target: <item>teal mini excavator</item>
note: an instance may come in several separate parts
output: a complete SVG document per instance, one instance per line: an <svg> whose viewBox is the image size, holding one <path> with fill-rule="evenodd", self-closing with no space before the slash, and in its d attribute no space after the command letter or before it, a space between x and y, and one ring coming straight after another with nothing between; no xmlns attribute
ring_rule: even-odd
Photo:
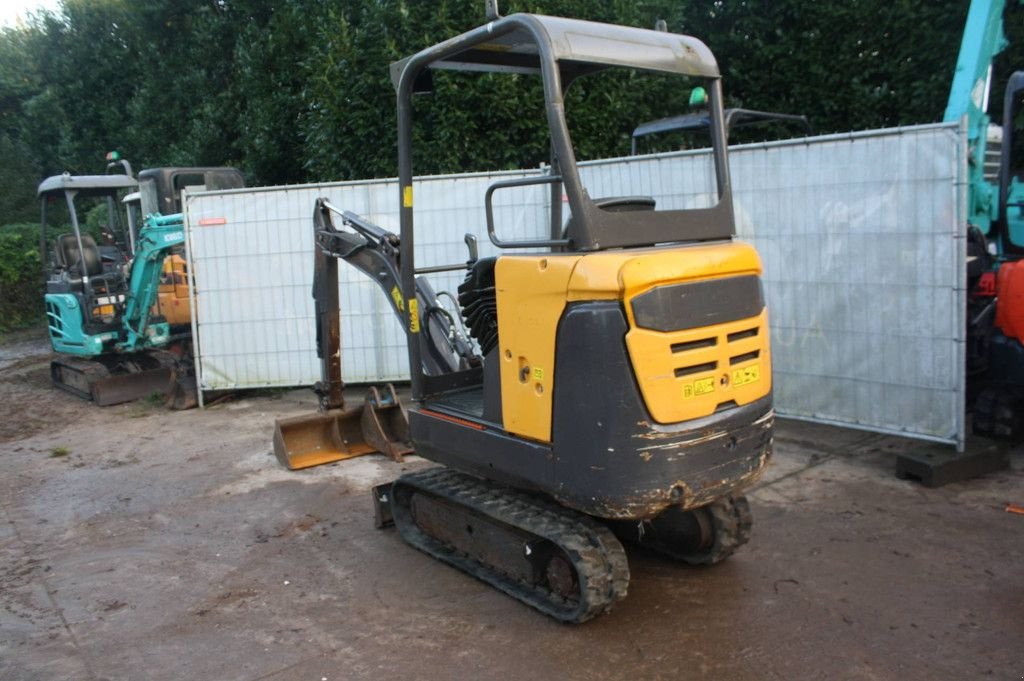
<svg viewBox="0 0 1024 681"><path fill-rule="evenodd" d="M967 387L969 410L973 412L973 430L975 434L1017 440L1024 436L1024 321L1024 263L1024 185L1018 149L1014 143L1019 135L1018 110L1024 88L1024 72L1018 71L1005 80L1003 112L989 115L989 96L994 78L993 62L1008 44L1003 31L1007 0L972 0L943 120L949 122L964 121L968 138L967 215Z"/></svg>
<svg viewBox="0 0 1024 681"><path fill-rule="evenodd" d="M897 475L937 486L1004 468L1008 463L1005 444L994 443L987 438L1018 440L1024 435L1024 209L1024 174L1014 142L1020 134L1017 114L1024 90L1024 72L1018 70L1005 80L1003 112L989 114L990 91L995 80L993 61L1009 45L1003 31L1007 4L1024 5L1020 0L971 0L943 122L961 124L967 137L966 213L963 227L966 251L966 407L975 437L968 440L964 454L929 450L904 452L897 457Z"/></svg>
<svg viewBox="0 0 1024 681"><path fill-rule="evenodd" d="M50 340L56 356L50 364L54 385L104 406L133 400L155 393L166 393L173 389L175 370L182 357L167 350L172 339L168 323L150 312L158 293L162 264L171 251L185 242L182 215L147 215L136 236L133 224L126 231L133 241L130 259L114 244L97 245L95 238L81 229L75 204L76 199L97 199L108 204L107 227L121 224L118 194L136 190L137 182L129 175L73 176L68 174L46 178L37 189L42 205L41 254L46 270L45 306ZM48 212L61 201L66 207L70 230L49 241L47 234Z"/></svg>

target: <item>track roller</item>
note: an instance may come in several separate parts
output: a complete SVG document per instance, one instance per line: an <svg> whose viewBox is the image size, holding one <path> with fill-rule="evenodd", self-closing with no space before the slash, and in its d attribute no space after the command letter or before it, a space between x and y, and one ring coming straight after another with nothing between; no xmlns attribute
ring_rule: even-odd
<svg viewBox="0 0 1024 681"><path fill-rule="evenodd" d="M629 570L624 549L611 531L592 518L537 497L442 467L401 476L392 486L391 510L396 526L403 539L416 548L455 567L558 620L569 623L581 623L607 611L628 592Z"/></svg>
<svg viewBox="0 0 1024 681"><path fill-rule="evenodd" d="M702 507L687 511L674 506L650 521L614 521L610 523L616 534L621 538L691 565L713 565L724 560L749 541L752 525L752 517L746 496L729 496Z"/></svg>

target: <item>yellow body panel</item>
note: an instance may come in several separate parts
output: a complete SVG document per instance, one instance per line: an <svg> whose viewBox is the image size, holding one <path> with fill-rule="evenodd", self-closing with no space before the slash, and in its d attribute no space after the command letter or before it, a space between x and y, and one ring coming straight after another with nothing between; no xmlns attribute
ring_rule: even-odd
<svg viewBox="0 0 1024 681"><path fill-rule="evenodd" d="M552 396L554 381L555 340L558 322L566 303L566 290L575 265L582 256L570 255L507 256L497 259L495 272L499 339L502 415L505 429L520 436L547 442L551 440Z"/></svg>
<svg viewBox="0 0 1024 681"><path fill-rule="evenodd" d="M190 304L187 285L187 268L185 259L178 255L171 255L164 260L158 292L158 297L151 310L152 314L163 316L170 325L189 325L191 321Z"/></svg>
<svg viewBox="0 0 1024 681"><path fill-rule="evenodd" d="M769 393L772 383L767 314L763 309L759 316L717 325L672 332L661 332L633 327L625 337L633 368L645 402L654 420L660 423L672 423L707 416L715 412L719 405L731 401L739 405L749 404ZM676 368L708 366L709 368L677 377Z"/></svg>
<svg viewBox="0 0 1024 681"><path fill-rule="evenodd" d="M571 279L568 295L569 301L601 300L630 298L648 289L661 284L709 278L738 273L760 274L761 266L759 257L753 246L742 242L723 242L711 244L599 252L583 256Z"/></svg>
<svg viewBox="0 0 1024 681"><path fill-rule="evenodd" d="M676 423L713 414L722 403L749 404L771 391L771 368L766 309L751 318L680 331L661 332L636 327L630 300L654 287L727 277L762 274L761 262L755 249L749 244L734 241L698 245L612 251L587 254L554 254L499 257L496 266L496 278L503 424L508 432L549 443L551 436L552 394L558 323L567 303L598 300L622 300L630 329L624 340L644 401L655 422ZM677 369L688 370L703 365L709 366L677 376Z"/></svg>

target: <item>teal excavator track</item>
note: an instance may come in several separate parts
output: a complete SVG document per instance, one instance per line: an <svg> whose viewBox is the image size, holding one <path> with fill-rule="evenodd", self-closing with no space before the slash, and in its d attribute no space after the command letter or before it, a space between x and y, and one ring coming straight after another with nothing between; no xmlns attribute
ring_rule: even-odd
<svg viewBox="0 0 1024 681"><path fill-rule="evenodd" d="M156 350L126 355L106 355L88 358L60 354L51 361L51 377L54 385L77 396L90 400L100 406L108 406L131 401L155 394L166 396L171 393L178 360L173 353Z"/></svg>

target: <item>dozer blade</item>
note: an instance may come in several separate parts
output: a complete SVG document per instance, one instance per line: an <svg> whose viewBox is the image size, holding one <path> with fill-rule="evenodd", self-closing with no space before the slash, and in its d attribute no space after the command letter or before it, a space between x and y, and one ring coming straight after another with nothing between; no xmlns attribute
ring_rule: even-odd
<svg viewBox="0 0 1024 681"><path fill-rule="evenodd" d="M171 368L159 368L121 375L111 376L99 380L92 385L92 391L93 401L99 406L108 406L136 400L155 394L166 395L171 383Z"/></svg>
<svg viewBox="0 0 1024 681"><path fill-rule="evenodd" d="M86 399L90 399L99 406L108 406L136 400L154 394L166 395L170 387L174 357L168 353L151 352L128 356L85 358L62 356L56 357L51 363L51 376L56 386Z"/></svg>
<svg viewBox="0 0 1024 681"><path fill-rule="evenodd" d="M381 453L400 463L404 456L413 452L409 437L408 417L390 383L384 389L384 396L375 388L371 388L363 406L345 410L330 410L321 413L277 420L275 424L274 451L279 461L291 471L347 459L367 454Z"/></svg>

